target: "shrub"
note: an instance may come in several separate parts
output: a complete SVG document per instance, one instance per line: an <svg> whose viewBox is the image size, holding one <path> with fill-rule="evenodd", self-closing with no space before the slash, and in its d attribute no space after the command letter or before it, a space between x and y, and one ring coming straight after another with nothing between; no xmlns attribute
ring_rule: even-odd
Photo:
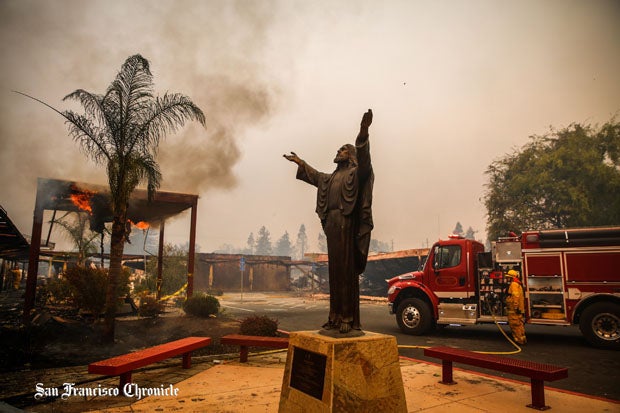
<svg viewBox="0 0 620 413"><path fill-rule="evenodd" d="M138 313L141 317L157 317L163 310L163 304L158 301L155 296L147 295L141 295L139 300L139 304Z"/></svg>
<svg viewBox="0 0 620 413"><path fill-rule="evenodd" d="M207 317L218 314L220 306L219 300L216 297L202 293L197 293L192 296L185 301L183 305L183 310L188 314L200 317Z"/></svg>
<svg viewBox="0 0 620 413"><path fill-rule="evenodd" d="M73 301L71 286L65 278L59 279L58 277L53 279L49 280L46 286L48 293L51 295L50 300L53 303L57 304L65 302L69 302Z"/></svg>
<svg viewBox="0 0 620 413"><path fill-rule="evenodd" d="M246 335L263 336L269 336L273 337L278 335L278 320L270 318L266 316L250 316L242 320L240 327L240 334Z"/></svg>
<svg viewBox="0 0 620 413"><path fill-rule="evenodd" d="M103 313L105 306L106 294L108 283L108 270L104 269L78 266L68 269L64 276L69 286L71 294L76 305L80 308L91 313L96 317ZM123 270L117 286L116 297L124 297L128 291L129 271ZM119 305L123 302L119 300Z"/></svg>

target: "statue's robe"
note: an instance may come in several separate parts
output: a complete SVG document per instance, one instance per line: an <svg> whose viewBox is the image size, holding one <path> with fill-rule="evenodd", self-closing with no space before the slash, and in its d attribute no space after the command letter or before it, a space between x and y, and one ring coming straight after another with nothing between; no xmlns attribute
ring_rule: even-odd
<svg viewBox="0 0 620 413"><path fill-rule="evenodd" d="M370 157L368 135L359 134L356 141L357 165L340 166L331 174L319 172L303 161L299 166L297 172L297 178L317 187L317 200L316 211L320 219L327 239L329 266L330 308L328 321L324 328L339 328L341 323L347 323L354 329L361 330L359 307L359 276L365 269L373 225L372 216L372 193L374 177Z"/></svg>

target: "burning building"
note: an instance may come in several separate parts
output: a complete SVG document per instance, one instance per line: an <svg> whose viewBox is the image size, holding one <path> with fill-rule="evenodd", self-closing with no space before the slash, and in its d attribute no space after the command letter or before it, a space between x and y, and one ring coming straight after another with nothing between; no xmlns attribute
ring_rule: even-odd
<svg viewBox="0 0 620 413"><path fill-rule="evenodd" d="M96 232L102 232L107 222L112 222L112 212L110 206L110 192L107 186L52 179L39 178L34 211L24 310L24 319L28 320L35 301L36 283L38 270L44 210L77 212L84 211L89 213L90 229ZM164 235L165 220L180 213L191 208L191 219L189 237L188 276L188 283L187 294L191 296L193 289L193 280L197 209L198 195L157 191L149 201L147 190L137 189L132 193L128 207L129 228L133 224L139 228L144 228L150 226L158 226L160 231L159 244L159 261L158 278L161 279L161 264Z"/></svg>

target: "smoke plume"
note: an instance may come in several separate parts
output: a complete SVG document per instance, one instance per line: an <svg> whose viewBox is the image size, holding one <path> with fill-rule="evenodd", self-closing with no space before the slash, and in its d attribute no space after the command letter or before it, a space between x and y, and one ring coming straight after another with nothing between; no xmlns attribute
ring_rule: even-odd
<svg viewBox="0 0 620 413"><path fill-rule="evenodd" d="M12 179L1 188L0 203L22 231L28 232L35 197L37 177L45 177L106 184L105 166L92 164L71 139L61 117L46 107L12 92L16 90L35 96L60 110L70 109L82 112L80 107L60 99L79 88L95 93L104 93L127 57L138 52L150 61L157 96L170 92L186 94L203 110L207 119L207 128L191 123L162 142L158 156L164 179L162 189L179 192L201 193L212 188L231 188L236 182L233 168L242 156L238 145L250 127L267 119L277 101L277 86L270 81L261 56L270 39L270 25L274 12L269 2L138 1L130 2L105 0L85 2L69 0L44 2L24 0L0 2L0 51L3 57L0 67L0 167L1 175Z"/></svg>

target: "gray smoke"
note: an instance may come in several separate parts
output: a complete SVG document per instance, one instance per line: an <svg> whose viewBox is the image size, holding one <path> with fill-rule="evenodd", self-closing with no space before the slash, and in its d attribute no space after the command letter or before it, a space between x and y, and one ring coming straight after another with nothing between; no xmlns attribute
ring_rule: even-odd
<svg viewBox="0 0 620 413"><path fill-rule="evenodd" d="M188 95L206 113L207 129L193 122L161 143L158 159L164 176L162 189L179 192L201 193L212 188L234 187L236 180L233 169L240 157L239 144L248 128L267 119L278 99L278 86L269 81L261 55L270 39L270 27L274 12L271 3L239 1L209 2L188 0L174 1L88 1L61 0L44 2L7 0L0 3L0 98L0 169L3 177L12 177L0 189L0 202L21 230L28 232L36 190L36 177L45 177L106 184L105 168L88 161L68 135L62 117L40 104L11 92L17 90L33 95L60 110L72 109L80 112L80 107L60 99L80 87L94 93L103 93L127 57L138 52L150 60L157 95L162 95L167 91Z"/></svg>
<svg viewBox="0 0 620 413"><path fill-rule="evenodd" d="M197 125L191 125L185 133L167 140L161 144L158 159L164 175L163 187L172 190L202 192L214 187L223 188L234 186L236 179L231 168L239 160L240 152L237 143L249 126L254 125L267 117L271 112L272 99L266 87L244 85L225 75L206 77L201 83L205 91L201 96L206 102L204 109L207 114L207 133ZM198 139L194 137L203 135L207 138Z"/></svg>

